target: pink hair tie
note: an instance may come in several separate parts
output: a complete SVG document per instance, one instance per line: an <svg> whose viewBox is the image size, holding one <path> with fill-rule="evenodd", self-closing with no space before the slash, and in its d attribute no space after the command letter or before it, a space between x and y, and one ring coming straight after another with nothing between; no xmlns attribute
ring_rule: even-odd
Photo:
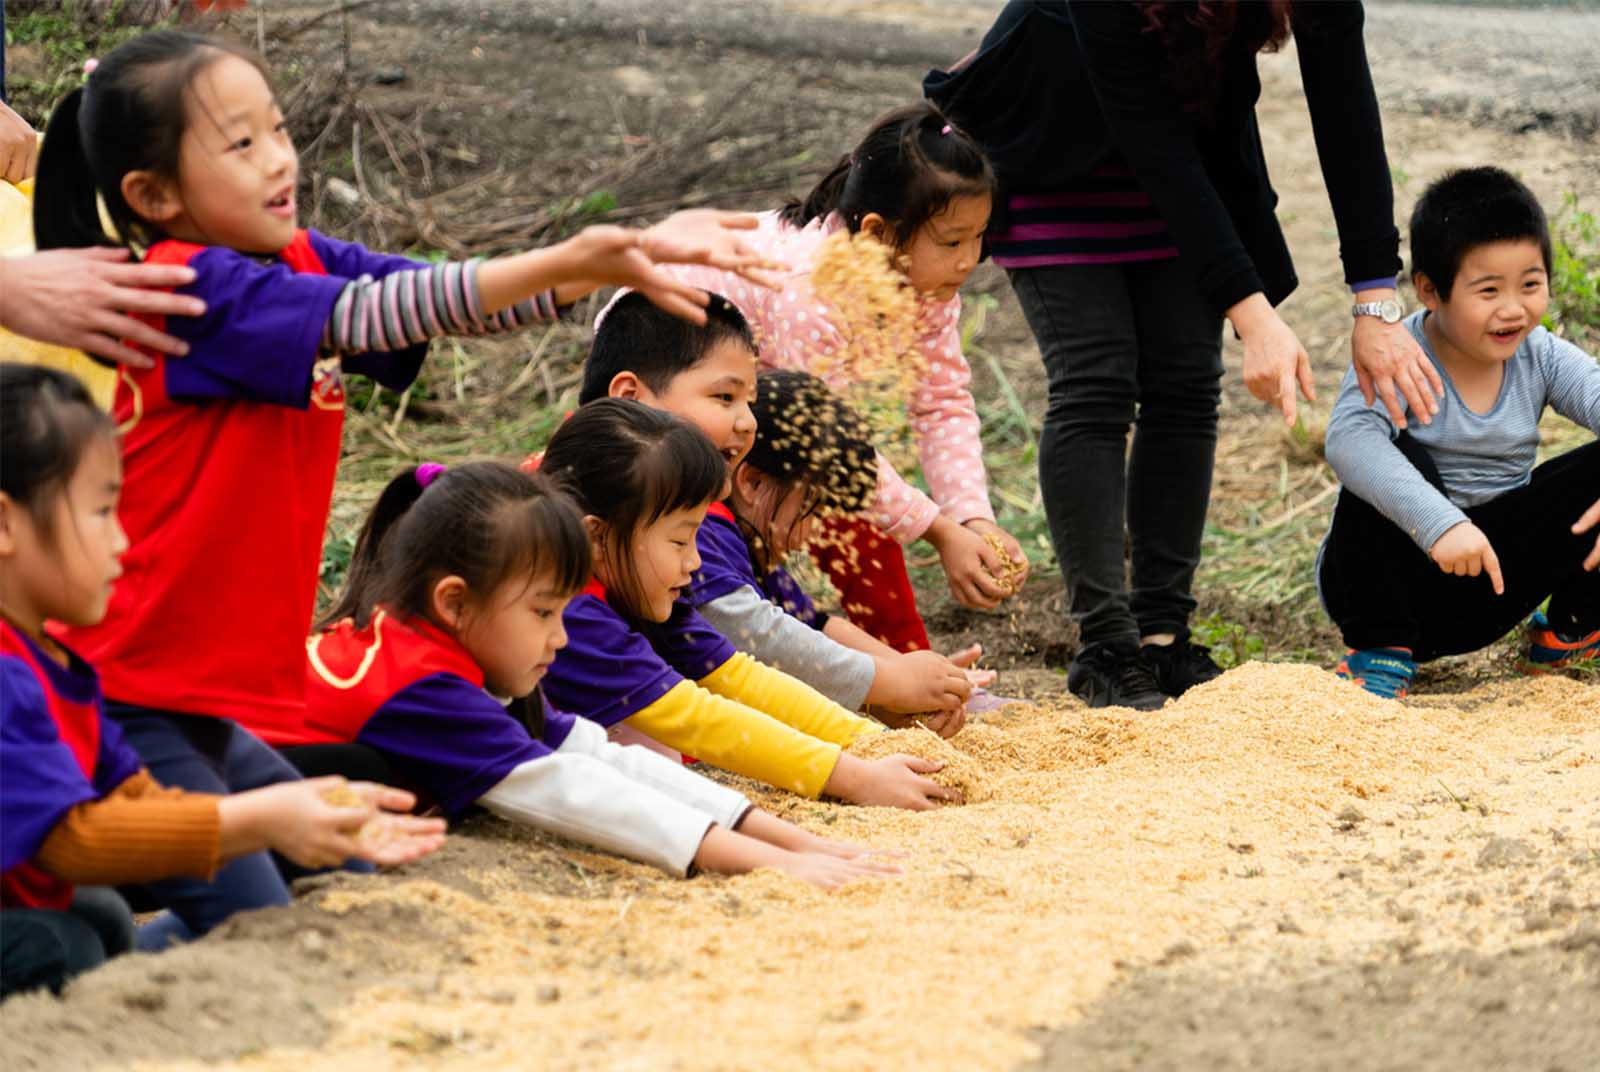
<svg viewBox="0 0 1600 1072"><path fill-rule="evenodd" d="M85 77L93 73L97 67L99 62L97 58L91 57L84 60L82 71Z"/></svg>
<svg viewBox="0 0 1600 1072"><path fill-rule="evenodd" d="M950 134L952 128L950 124L945 124L940 131L940 135L943 136Z"/></svg>
<svg viewBox="0 0 1600 1072"><path fill-rule="evenodd" d="M439 463L428 462L418 465L415 472L415 479L419 487L425 489L438 477L447 471L447 466Z"/></svg>

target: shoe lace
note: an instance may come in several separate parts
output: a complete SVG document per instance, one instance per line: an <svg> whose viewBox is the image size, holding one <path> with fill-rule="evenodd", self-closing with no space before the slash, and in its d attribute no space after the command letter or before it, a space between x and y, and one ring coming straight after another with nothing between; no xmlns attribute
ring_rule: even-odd
<svg viewBox="0 0 1600 1072"><path fill-rule="evenodd" d="M1135 657L1120 661L1117 669L1116 680L1119 687L1125 694L1152 693L1161 693L1158 680L1153 670L1140 658Z"/></svg>

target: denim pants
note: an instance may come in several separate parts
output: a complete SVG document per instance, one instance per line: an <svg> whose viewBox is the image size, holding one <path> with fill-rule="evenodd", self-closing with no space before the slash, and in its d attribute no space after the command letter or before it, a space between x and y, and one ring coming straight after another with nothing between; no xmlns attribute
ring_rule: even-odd
<svg viewBox="0 0 1600 1072"><path fill-rule="evenodd" d="M301 778L293 766L269 746L231 720L141 708L107 700L106 714L118 722L128 741L160 784L203 793L226 794L245 791ZM305 873L261 850L235 859L222 866L211 881L189 878L164 879L129 890L130 898L141 906L153 903L171 910L139 929L138 949L151 952L204 934L236 912L290 903L285 871L293 878Z"/></svg>
<svg viewBox="0 0 1600 1072"><path fill-rule="evenodd" d="M1041 492L1053 542L1067 587L1070 617L1080 626L1081 645L1135 645L1141 635L1169 632L1184 636L1195 605L1192 591L1210 493L1220 399L1222 317L1210 307L1180 259L1104 265L1062 265L1008 270L1011 282L1041 353L1048 377L1048 404L1041 432L1039 463Z"/></svg>
<svg viewBox="0 0 1600 1072"><path fill-rule="evenodd" d="M43 909L7 909L0 913L0 997L42 987L58 994L68 980L132 948L134 938L134 922L128 906L115 891L104 887L78 887L67 911Z"/></svg>

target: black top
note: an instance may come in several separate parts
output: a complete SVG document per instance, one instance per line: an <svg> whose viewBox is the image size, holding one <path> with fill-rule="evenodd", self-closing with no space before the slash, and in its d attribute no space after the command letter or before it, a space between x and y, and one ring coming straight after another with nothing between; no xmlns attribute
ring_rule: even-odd
<svg viewBox="0 0 1600 1072"><path fill-rule="evenodd" d="M1159 36L1143 30L1142 14L1132 0L1010 0L968 64L954 72L932 70L923 81L925 94L986 148L1006 194L1049 193L1090 173L1103 159L1120 152L1168 224L1204 295L1219 313L1259 290L1275 305L1292 292L1298 282L1274 209L1278 198L1271 188L1254 111L1261 89L1254 52L1244 45L1227 50L1219 66L1215 106L1208 114L1188 113L1169 80L1166 52ZM1336 219L1346 280L1351 283L1397 275L1400 269L1391 182L1362 32L1364 13L1359 0L1307 0L1292 7L1292 26L1321 167Z"/></svg>

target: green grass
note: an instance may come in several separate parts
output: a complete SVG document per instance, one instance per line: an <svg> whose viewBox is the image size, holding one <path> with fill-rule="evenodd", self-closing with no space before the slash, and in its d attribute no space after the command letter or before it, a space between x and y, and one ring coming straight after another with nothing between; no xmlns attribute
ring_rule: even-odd
<svg viewBox="0 0 1600 1072"><path fill-rule="evenodd" d="M81 0L64 0L20 5L13 0L6 16L6 47L37 45L42 51L44 73L39 77L22 77L8 68L8 91L18 112L41 128L58 100L82 82L84 61L104 55L124 42L148 30L175 24L176 14L158 20L130 18L123 0L98 13Z"/></svg>
<svg viewBox="0 0 1600 1072"><path fill-rule="evenodd" d="M1600 219L1592 212L1583 209L1576 194L1567 193L1561 208L1552 221L1552 247L1551 304L1545 320L1546 328L1593 353L1600 353Z"/></svg>

